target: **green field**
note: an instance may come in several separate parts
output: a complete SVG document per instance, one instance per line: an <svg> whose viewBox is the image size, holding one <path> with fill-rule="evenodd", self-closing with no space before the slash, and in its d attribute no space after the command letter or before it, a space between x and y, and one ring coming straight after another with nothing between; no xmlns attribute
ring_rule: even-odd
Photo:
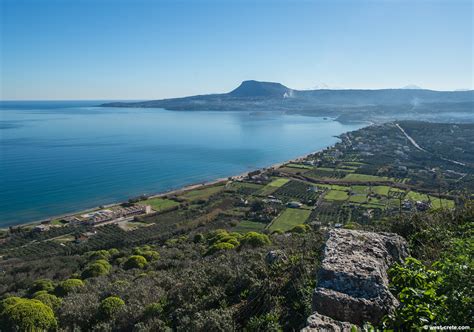
<svg viewBox="0 0 474 332"><path fill-rule="evenodd" d="M288 208L274 220L269 228L271 231L278 230L287 231L291 229L295 226L304 223L311 213L311 211L303 209Z"/></svg>
<svg viewBox="0 0 474 332"><path fill-rule="evenodd" d="M330 190L324 197L325 200L341 201L347 200L348 196L349 197L347 192L343 191L335 190Z"/></svg>
<svg viewBox="0 0 474 332"><path fill-rule="evenodd" d="M379 195L384 196L388 196L389 192L391 188L388 186L373 186L372 189L373 192Z"/></svg>
<svg viewBox="0 0 474 332"><path fill-rule="evenodd" d="M370 182L391 181L394 180L387 177L384 177L371 175L354 173L353 173L346 175L343 179L347 181L362 182Z"/></svg>
<svg viewBox="0 0 474 332"><path fill-rule="evenodd" d="M239 222L239 224L232 230L237 232L244 233L252 231L261 231L267 225L264 223L251 221L247 220L242 220L244 221Z"/></svg>
<svg viewBox="0 0 474 332"><path fill-rule="evenodd" d="M367 201L367 197L364 195L353 195L349 197L349 202L358 203L365 203Z"/></svg>
<svg viewBox="0 0 474 332"><path fill-rule="evenodd" d="M207 199L214 194L219 192L224 189L224 185L220 185L218 186L214 186L208 187L201 189L192 190L185 193L180 197L182 197L190 201L202 199Z"/></svg>
<svg viewBox="0 0 474 332"><path fill-rule="evenodd" d="M431 203L431 209L450 208L454 208L455 205L453 200L445 199L441 199L437 197L424 194L412 191L408 192L408 193L405 198L410 200L417 201L430 201Z"/></svg>
<svg viewBox="0 0 474 332"><path fill-rule="evenodd" d="M179 203L175 201L163 198L152 198L145 201L139 202L143 204L149 205L156 211L160 211L166 209L179 205Z"/></svg>
<svg viewBox="0 0 474 332"><path fill-rule="evenodd" d="M300 164L290 163L284 166L292 168L307 169L313 169L313 167L308 165Z"/></svg>
<svg viewBox="0 0 474 332"><path fill-rule="evenodd" d="M259 193L261 195L266 196L271 194L275 191L280 187L289 182L289 179L285 178L277 178L265 186Z"/></svg>
<svg viewBox="0 0 474 332"><path fill-rule="evenodd" d="M359 185L355 185L351 187L351 191L358 195L367 195L369 192L370 187L368 186Z"/></svg>
<svg viewBox="0 0 474 332"><path fill-rule="evenodd" d="M324 184L317 184L316 186L319 188L323 188L336 190L343 191L348 191L352 188L349 186L334 185Z"/></svg>

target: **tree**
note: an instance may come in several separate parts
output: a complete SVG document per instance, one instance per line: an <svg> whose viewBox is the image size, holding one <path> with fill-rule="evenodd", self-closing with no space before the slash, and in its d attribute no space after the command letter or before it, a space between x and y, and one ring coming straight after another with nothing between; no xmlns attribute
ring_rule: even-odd
<svg viewBox="0 0 474 332"><path fill-rule="evenodd" d="M271 243L269 237L265 234L260 233L256 232L247 232L243 237L241 241L242 245L249 245L253 247L258 247L266 245Z"/></svg>
<svg viewBox="0 0 474 332"><path fill-rule="evenodd" d="M51 308L51 309L56 310L59 308L62 302L62 299L57 297L57 296L50 294L40 294L36 296L35 295L34 299L40 301Z"/></svg>
<svg viewBox="0 0 474 332"><path fill-rule="evenodd" d="M110 296L101 301L99 308L99 317L102 319L109 319L111 318L120 311L125 304L125 303L121 298L114 296Z"/></svg>
<svg viewBox="0 0 474 332"><path fill-rule="evenodd" d="M100 259L88 265L84 271L82 272L81 277L85 279L87 278L96 277L104 275L106 275L110 272L111 266L106 260Z"/></svg>
<svg viewBox="0 0 474 332"><path fill-rule="evenodd" d="M0 328L6 331L37 331L54 330L57 326L57 321L51 308L40 301L33 299L34 300L19 298L12 300L7 300L9 303L3 305L3 309L0 315Z"/></svg>
<svg viewBox="0 0 474 332"><path fill-rule="evenodd" d="M53 282L49 279L38 279L34 281L33 284L30 289L30 293L34 293L39 291L43 291L50 292L54 290L54 286Z"/></svg>
<svg viewBox="0 0 474 332"><path fill-rule="evenodd" d="M56 288L56 293L60 296L65 296L70 293L84 286L84 282L82 280L78 279L67 279L59 284Z"/></svg>
<svg viewBox="0 0 474 332"><path fill-rule="evenodd" d="M130 269L137 268L141 269L145 267L146 266L148 262L147 262L146 258L140 255L132 255L125 261L124 266L125 269Z"/></svg>

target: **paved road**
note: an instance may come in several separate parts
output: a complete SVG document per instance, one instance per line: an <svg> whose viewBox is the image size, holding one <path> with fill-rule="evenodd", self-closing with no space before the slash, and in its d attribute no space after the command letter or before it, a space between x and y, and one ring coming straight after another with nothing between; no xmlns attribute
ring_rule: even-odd
<svg viewBox="0 0 474 332"><path fill-rule="evenodd" d="M420 146L412 137L408 135L405 131L399 124L395 124L398 128L406 137L418 150L428 153L430 153L430 152ZM458 165L465 166L466 166L466 164L458 161L439 156L440 159L451 162Z"/></svg>

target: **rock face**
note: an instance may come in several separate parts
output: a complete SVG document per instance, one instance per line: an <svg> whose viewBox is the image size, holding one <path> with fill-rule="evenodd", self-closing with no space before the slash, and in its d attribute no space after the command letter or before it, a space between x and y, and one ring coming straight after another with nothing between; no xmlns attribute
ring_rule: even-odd
<svg viewBox="0 0 474 332"><path fill-rule="evenodd" d="M360 326L365 322L379 323L383 316L393 311L399 303L390 292L388 288L388 282L387 269L394 263L403 260L408 254L406 241L401 237L395 234L385 233L377 233L340 229L330 231L326 244L321 268L319 272L318 283L313 296L313 310L320 314L342 322L348 322ZM333 329L327 331L339 331Z"/></svg>

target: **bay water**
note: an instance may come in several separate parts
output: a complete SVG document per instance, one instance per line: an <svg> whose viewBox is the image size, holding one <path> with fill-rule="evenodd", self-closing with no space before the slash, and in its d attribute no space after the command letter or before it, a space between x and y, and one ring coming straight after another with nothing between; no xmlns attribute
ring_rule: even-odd
<svg viewBox="0 0 474 332"><path fill-rule="evenodd" d="M297 157L331 145L339 140L334 136L360 128L363 124L343 124L331 119L267 112L172 111L159 109L119 108L105 108L97 107L102 101L7 102L0 102L0 227L24 223L124 200L141 195L161 192L192 184L234 175Z"/></svg>

